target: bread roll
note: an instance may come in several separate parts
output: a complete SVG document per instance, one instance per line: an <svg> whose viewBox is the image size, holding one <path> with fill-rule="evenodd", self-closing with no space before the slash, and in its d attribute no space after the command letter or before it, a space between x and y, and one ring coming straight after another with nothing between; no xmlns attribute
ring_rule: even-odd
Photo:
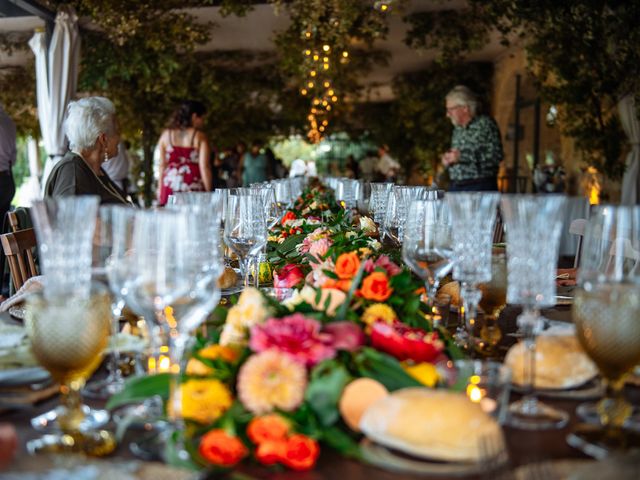
<svg viewBox="0 0 640 480"><path fill-rule="evenodd" d="M234 269L230 267L225 267L223 274L220 277L218 281L219 287L223 289L230 288L236 285L237 279L237 275Z"/></svg>
<svg viewBox="0 0 640 480"><path fill-rule="evenodd" d="M450 296L451 300L450 305L456 307L462 305L460 294L460 284L456 281L452 281L441 286L437 293L436 297L441 294L446 294Z"/></svg>
<svg viewBox="0 0 640 480"><path fill-rule="evenodd" d="M537 340L536 349L535 384L536 388L551 389L563 389L572 388L582 385L596 376L598 372L597 368L584 352L575 336L571 335L554 336L548 335L540 335ZM523 362L524 342L519 342L510 349L505 358L505 364L511 368L513 384L523 385L524 367Z"/></svg>
<svg viewBox="0 0 640 480"><path fill-rule="evenodd" d="M491 444L497 447L496 452L504 450L504 441L500 427L494 419L480 409L479 405L470 401L464 394L447 391L422 388L409 388L399 390L375 403L367 409L360 422L360 428L367 437L377 443L418 457L442 461L476 462L482 459L481 438L491 438Z"/></svg>

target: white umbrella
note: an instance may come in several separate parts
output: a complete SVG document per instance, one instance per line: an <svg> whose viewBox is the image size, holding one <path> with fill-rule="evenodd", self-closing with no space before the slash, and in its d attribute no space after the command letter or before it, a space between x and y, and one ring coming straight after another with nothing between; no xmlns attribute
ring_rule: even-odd
<svg viewBox="0 0 640 480"><path fill-rule="evenodd" d="M43 188L53 167L67 150L67 141L64 134L63 123L67 105L76 93L79 56L80 40L77 22L77 17L73 9L62 7L56 15L55 24L49 48L47 53L45 33L41 31L37 31L28 43L36 56L36 73L38 114L41 132L45 148L49 156L45 164L42 180Z"/></svg>
<svg viewBox="0 0 640 480"><path fill-rule="evenodd" d="M627 95L619 101L618 106L621 123L631 146L631 150L627 156L622 184L621 204L633 205L640 204L640 123L637 116L634 99L634 95Z"/></svg>

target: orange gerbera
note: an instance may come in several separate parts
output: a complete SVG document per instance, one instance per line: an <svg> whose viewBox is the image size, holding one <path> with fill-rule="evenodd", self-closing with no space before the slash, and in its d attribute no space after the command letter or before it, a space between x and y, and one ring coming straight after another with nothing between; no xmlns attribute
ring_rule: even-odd
<svg viewBox="0 0 640 480"><path fill-rule="evenodd" d="M366 299L384 303L391 295L394 290L390 287L389 280L386 274L382 272L378 272L374 271L364 279L360 291L360 295Z"/></svg>
<svg viewBox="0 0 640 480"><path fill-rule="evenodd" d="M337 259L335 265L335 272L340 279L346 280L351 279L355 276L357 272L360 267L360 259L357 252L342 253Z"/></svg>
<svg viewBox="0 0 640 480"><path fill-rule="evenodd" d="M271 442L284 441L289 433L290 427L289 423L281 416L276 414L271 414L253 418L247 426L247 435L254 444L261 444L265 442Z"/></svg>

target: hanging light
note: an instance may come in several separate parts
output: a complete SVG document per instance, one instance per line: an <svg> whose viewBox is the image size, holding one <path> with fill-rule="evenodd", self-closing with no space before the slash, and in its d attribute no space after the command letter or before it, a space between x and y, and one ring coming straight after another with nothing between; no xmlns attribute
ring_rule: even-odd
<svg viewBox="0 0 640 480"><path fill-rule="evenodd" d="M312 52L310 51L312 50L306 49L308 50L304 50L306 51L304 52L306 56L310 56Z"/></svg>
<svg viewBox="0 0 640 480"><path fill-rule="evenodd" d="M307 95L308 92L307 89L303 88L300 91L301 95Z"/></svg>
<svg viewBox="0 0 640 480"><path fill-rule="evenodd" d="M319 59L319 55L318 54L314 54L313 56L313 60L316 61L320 60Z"/></svg>
<svg viewBox="0 0 640 480"><path fill-rule="evenodd" d="M325 88L329 88L330 87L330 83L329 81L325 81L323 85L324 85Z"/></svg>
<svg viewBox="0 0 640 480"><path fill-rule="evenodd" d="M343 51L342 53L342 57L344 58L348 58L349 55L348 51Z"/></svg>
<svg viewBox="0 0 640 480"><path fill-rule="evenodd" d="M331 90L328 90L327 94L330 96L334 96L334 92L335 93L333 89L329 89Z"/></svg>
<svg viewBox="0 0 640 480"><path fill-rule="evenodd" d="M333 102L337 102L338 101L338 97L334 95L334 96L331 97L331 99Z"/></svg>
<svg viewBox="0 0 640 480"><path fill-rule="evenodd" d="M306 31L304 34L306 38L311 38L312 34L310 31Z"/></svg>
<svg viewBox="0 0 640 480"><path fill-rule="evenodd" d="M310 82L307 83L307 85L309 89L314 88L314 83L310 81Z"/></svg>
<svg viewBox="0 0 640 480"><path fill-rule="evenodd" d="M329 46L331 45L326 44L324 46L323 44L323 48L322 46L324 52L329 52L331 47Z"/></svg>
<svg viewBox="0 0 640 480"><path fill-rule="evenodd" d="M311 77L315 77L317 73L315 70L311 70L313 71L310 71L310 75Z"/></svg>

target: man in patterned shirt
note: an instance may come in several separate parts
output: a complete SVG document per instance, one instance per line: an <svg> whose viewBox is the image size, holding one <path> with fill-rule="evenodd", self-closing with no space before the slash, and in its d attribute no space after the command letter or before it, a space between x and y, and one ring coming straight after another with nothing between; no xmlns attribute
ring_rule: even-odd
<svg viewBox="0 0 640 480"><path fill-rule="evenodd" d="M478 100L471 90L464 86L456 86L446 96L446 113L454 126L451 143L451 149L442 155L442 164L448 169L451 182L449 191L497 191L497 176L499 164L503 158L503 151L500 132L494 120L487 116L477 114Z"/></svg>

